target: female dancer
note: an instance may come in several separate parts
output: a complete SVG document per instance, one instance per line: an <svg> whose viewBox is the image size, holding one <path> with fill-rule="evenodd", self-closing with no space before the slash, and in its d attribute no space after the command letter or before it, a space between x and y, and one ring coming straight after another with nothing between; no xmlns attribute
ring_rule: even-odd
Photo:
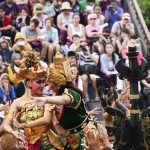
<svg viewBox="0 0 150 150"><path fill-rule="evenodd" d="M58 118L60 124L66 131L66 136L68 143L68 147L75 150L81 150L85 149L80 145L83 144L87 144L86 141L85 132L89 129L96 129L95 123L91 120L90 119L88 113L87 113L82 100L82 93L80 90L73 86L72 81L74 77L71 72L69 61L61 54L57 52L54 58L53 64L50 65L50 84L53 91L56 95L57 96L45 97L31 97L35 100L26 103L27 105L32 103L34 107L36 107L35 106L39 108L43 106L43 105L47 103L56 104L56 112L57 120Z"/></svg>
<svg viewBox="0 0 150 150"><path fill-rule="evenodd" d="M44 86L45 88L45 83L47 76L47 70L42 68L39 62L39 60L34 53L35 52L27 52L24 57L19 73L17 73L17 78L22 79L26 79L29 90L21 97L15 100L11 106L10 111L6 120L4 124L4 130L15 137L19 140L25 142L20 136L21 134L17 131L13 131L12 126L13 122L16 127L20 128L24 128L25 134L28 144L27 143L28 150L52 150L50 149L56 150L52 144L59 149L61 149L61 148L57 142L55 134L50 130L50 124L52 116L53 109L55 108L55 105L47 104L45 104L42 108L38 109L34 107L31 110L30 106L31 104L26 105L25 107L25 103L30 101L32 99L28 96L43 97L42 93ZM20 111L21 112L20 123L16 121L14 122L13 119L13 112L18 112Z"/></svg>

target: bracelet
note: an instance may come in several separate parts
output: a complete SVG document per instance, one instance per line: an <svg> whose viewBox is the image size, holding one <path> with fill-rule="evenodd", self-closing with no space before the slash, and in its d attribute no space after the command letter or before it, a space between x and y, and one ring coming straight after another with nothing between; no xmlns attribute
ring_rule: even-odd
<svg viewBox="0 0 150 150"><path fill-rule="evenodd" d="M46 103L49 103L49 99L47 95L46 98Z"/></svg>
<svg viewBox="0 0 150 150"><path fill-rule="evenodd" d="M9 134L12 134L12 130L6 132Z"/></svg>
<svg viewBox="0 0 150 150"><path fill-rule="evenodd" d="M27 124L28 123L22 123L22 127L25 128L26 128Z"/></svg>

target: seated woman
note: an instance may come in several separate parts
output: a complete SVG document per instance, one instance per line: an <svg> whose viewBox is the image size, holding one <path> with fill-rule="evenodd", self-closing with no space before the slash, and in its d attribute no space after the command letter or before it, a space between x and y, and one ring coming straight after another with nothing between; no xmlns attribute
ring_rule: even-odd
<svg viewBox="0 0 150 150"><path fill-rule="evenodd" d="M102 33L102 29L101 26L96 24L97 16L94 12L93 14L91 14L88 16L89 24L87 25L85 29L86 29L85 32L86 30L86 35L92 45L94 41L95 43L99 38Z"/></svg>
<svg viewBox="0 0 150 150"><path fill-rule="evenodd" d="M107 43L105 47L106 53L102 54L100 58L100 65L101 69L100 71L102 72L102 76L105 81L106 81L108 86L106 87L110 88L111 85L110 78L111 71L115 71L113 72L117 74L118 73L115 68L115 65L118 60L119 60L119 56L118 55L114 53L114 49L112 43Z"/></svg>
<svg viewBox="0 0 150 150"><path fill-rule="evenodd" d="M12 129L13 117L13 112L15 111L16 113L20 111L21 112L20 123L18 121L14 121L14 126L18 128L24 128L27 142L27 149L30 150L49 150L53 149L56 150L56 146L58 150L63 148L59 145L56 135L50 130L50 124L52 117L52 113L56 105L46 104L41 108L30 108L32 104L29 104L25 105L26 102L31 100L31 96L38 96L43 97L42 91L44 89L47 76L47 70L41 67L39 60L34 53L35 52L27 52L22 62L19 73L17 74L17 78L26 80L29 90L21 97L15 100L11 106L8 116L4 124L4 128L5 132L12 135L19 140L23 141L25 144L25 140L20 137L20 135L19 131L16 131Z"/></svg>
<svg viewBox="0 0 150 150"><path fill-rule="evenodd" d="M13 45L12 49L14 53L18 53L22 55L24 55L27 50L32 51L32 48L30 44L26 42L26 38L25 37L22 33L18 32L17 33L15 37L15 41L14 39L15 44Z"/></svg>
<svg viewBox="0 0 150 150"><path fill-rule="evenodd" d="M20 11L20 15L16 18L16 22L17 30L20 31L22 27L27 26L30 24L30 16L28 14L28 9L26 7L22 7Z"/></svg>
<svg viewBox="0 0 150 150"><path fill-rule="evenodd" d="M89 116L84 106L84 102L82 100L82 93L80 90L73 86L72 81L74 77L71 72L69 61L61 54L57 52L54 58L53 64L50 65L50 73L51 75L49 79L50 79L50 84L52 89L55 94L56 92L55 96L39 97L31 97L35 100L25 103L27 104L32 103L34 107L35 105L41 107L46 103L56 104L57 105L56 110L56 116L59 121L60 125L66 130L66 137L68 141L68 147L66 148L80 150L82 149L81 144L85 143L86 145L86 138L85 134L87 130L93 128L91 129L97 130L96 125L95 127L94 121L90 120Z"/></svg>
<svg viewBox="0 0 150 150"><path fill-rule="evenodd" d="M85 29L83 25L78 23L80 22L80 18L79 14L74 14L73 17L73 24L69 25L68 29L68 33L69 41L72 42L74 41L72 39L73 35L78 35L79 36L81 41L85 41L86 39L85 33Z"/></svg>
<svg viewBox="0 0 150 150"><path fill-rule="evenodd" d="M19 70L19 66L21 62L21 55L17 53L13 53L12 57L11 58L11 62L10 66L7 67L7 71L9 76L9 78L11 82L11 83L16 84L18 83L18 79L16 78L16 74Z"/></svg>
<svg viewBox="0 0 150 150"><path fill-rule="evenodd" d="M68 2L64 2L63 4L62 2L62 8L61 6L62 13L60 13L57 17L57 26L60 31L59 34L60 43L61 41L64 46L67 42L67 29L70 24L72 24L73 20L72 21L73 15L73 13L71 11L72 9L69 3Z"/></svg>
<svg viewBox="0 0 150 150"><path fill-rule="evenodd" d="M78 13L79 14L80 13L80 9L79 2L78 0L69 0L70 3L72 8L72 12L74 13Z"/></svg>

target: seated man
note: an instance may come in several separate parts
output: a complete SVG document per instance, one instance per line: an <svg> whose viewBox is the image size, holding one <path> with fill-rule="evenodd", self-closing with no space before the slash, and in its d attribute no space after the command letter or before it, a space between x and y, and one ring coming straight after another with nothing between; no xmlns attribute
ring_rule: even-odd
<svg viewBox="0 0 150 150"><path fill-rule="evenodd" d="M129 36L133 36L135 34L134 27L134 26L131 22L130 18L130 14L126 13L124 13L122 17L122 20L120 21L115 22L112 28L111 32L111 36L112 38L121 40L121 31L124 27L125 28L129 31Z"/></svg>
<svg viewBox="0 0 150 150"><path fill-rule="evenodd" d="M105 12L105 23L106 23L110 24L107 26L110 28L112 28L113 24L117 21L121 20L122 18L123 13L123 9L118 7L117 6L116 0L110 0L110 5L108 6L106 11Z"/></svg>
<svg viewBox="0 0 150 150"><path fill-rule="evenodd" d="M92 81L92 84L95 91L95 101L99 101L100 100L98 96L96 84L96 78L92 76L89 75L92 74L97 74L97 66L99 57L97 53L93 52L91 54L90 49L90 48L88 44L86 44L88 43L84 41L82 42L81 43L81 51L79 52L77 52L77 54L79 57L79 73L81 76L83 83L83 90L85 102L90 102L90 99L88 93L88 78L89 76Z"/></svg>
<svg viewBox="0 0 150 150"><path fill-rule="evenodd" d="M33 21L32 19L29 26L26 26L21 29L21 32L24 36L25 34L26 40L30 45L31 45L33 49L38 48L42 49L41 50L41 59L43 62L46 57L47 51L47 42L45 42L41 36L40 32L38 28L39 24L39 21L37 19L33 19Z"/></svg>
<svg viewBox="0 0 150 150"><path fill-rule="evenodd" d="M2 36L6 36L11 37L11 41L13 45L14 41L15 35L16 33L15 28L16 27L12 26L12 22L10 17L9 16L5 16L5 8L1 6L0 7L0 32L1 30L0 34L0 38Z"/></svg>

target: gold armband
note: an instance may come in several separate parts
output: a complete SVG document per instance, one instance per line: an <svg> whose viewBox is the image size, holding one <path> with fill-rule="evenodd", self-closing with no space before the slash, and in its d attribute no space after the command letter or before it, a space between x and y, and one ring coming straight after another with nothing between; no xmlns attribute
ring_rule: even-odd
<svg viewBox="0 0 150 150"><path fill-rule="evenodd" d="M25 128L26 128L27 123L22 123L22 127Z"/></svg>
<svg viewBox="0 0 150 150"><path fill-rule="evenodd" d="M55 107L55 105L50 106L52 107L45 107L45 111L47 111L51 112Z"/></svg>
<svg viewBox="0 0 150 150"><path fill-rule="evenodd" d="M12 113L11 115L10 113L8 114L3 118L6 118L13 119Z"/></svg>
<svg viewBox="0 0 150 150"><path fill-rule="evenodd" d="M12 135L12 130L8 131L7 133Z"/></svg>
<svg viewBox="0 0 150 150"><path fill-rule="evenodd" d="M47 95L46 98L46 103L49 103L49 99Z"/></svg>

